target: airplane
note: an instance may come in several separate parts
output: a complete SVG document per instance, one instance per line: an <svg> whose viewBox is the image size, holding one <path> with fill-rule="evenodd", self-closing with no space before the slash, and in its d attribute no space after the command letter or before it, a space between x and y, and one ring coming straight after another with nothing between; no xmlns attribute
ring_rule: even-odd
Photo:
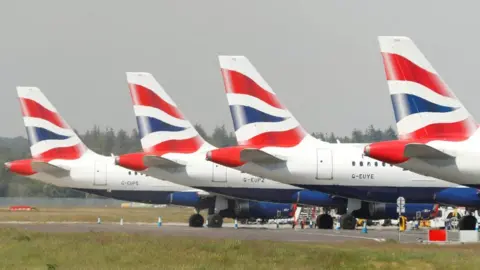
<svg viewBox="0 0 480 270"><path fill-rule="evenodd" d="M152 176L169 180L179 184L226 196L244 199L261 200L284 203L293 202L304 205L345 208L347 203L345 199L314 191L303 190L297 187L254 176L206 161L204 156L207 152L217 148L204 141L192 125L185 117L171 98L151 74L142 72L128 72L127 77L141 139L143 152L121 155L116 160L116 164ZM362 213L358 213L357 217L376 219L393 218L397 217L395 204L372 204L371 208ZM333 218L327 213L318 216L317 221L318 228L323 229L333 228ZM410 216L414 216L419 208L429 210L433 209L433 204L426 205L409 205L407 208ZM215 216L215 209L209 212L211 217ZM218 196L216 201L221 201L222 197ZM221 202L216 205L217 211Z"/></svg>
<svg viewBox="0 0 480 270"><path fill-rule="evenodd" d="M37 87L17 87L17 91L30 145L32 158L7 162L5 164L6 169L14 173L50 184L62 187L68 187L81 191L106 197L122 200L155 204L169 204L194 207L197 211L189 219L189 226L194 227L202 227L205 219L199 214L199 210L211 208L215 205L215 196L205 191L180 185L150 177L144 174L114 165L114 156L105 156L97 154L88 148L74 131L63 119L43 93ZM240 200L233 200L227 197L226 201L227 205L220 213L221 217L240 218L260 218L264 219L281 218L287 218L291 216L292 204L281 204Z"/></svg>
<svg viewBox="0 0 480 270"><path fill-rule="evenodd" d="M143 72L127 72L127 80L132 98L133 106L141 139L142 152L121 155L116 158L116 164L125 168L141 172L153 177L167 179L175 183L204 190L218 195L215 200L215 208L209 209L209 224L223 223L216 213L226 206L225 201L226 197L259 201L268 201L278 203L297 203L303 205L308 205L330 207L340 207L345 205L346 201L342 198L338 198L319 192L305 191L300 188L257 177L210 162L205 160L205 152L216 148L204 140L190 122L184 116L170 97L152 74ZM333 219L329 216L319 215L320 227L333 228Z"/></svg>
<svg viewBox="0 0 480 270"><path fill-rule="evenodd" d="M394 113L399 140L372 143L365 147L365 155L390 163L402 168L424 175L475 188L480 188L480 168L476 162L480 156L478 148L480 144L478 125L474 118L447 85L411 39L407 37L393 36L383 36L378 38Z"/></svg>
<svg viewBox="0 0 480 270"><path fill-rule="evenodd" d="M395 203L398 197L403 196L407 203L434 203L450 205L480 206L480 200L476 190L438 179L417 174L365 156L363 152L365 144L331 144L317 139L307 133L295 118L279 100L269 85L245 56L219 56L219 60L227 97L239 146L226 147L207 152L207 160L258 176L308 189L348 198L347 211L340 219L342 228L351 228L354 221L354 211L365 211L379 203ZM472 227L472 222L462 221L461 226Z"/></svg>

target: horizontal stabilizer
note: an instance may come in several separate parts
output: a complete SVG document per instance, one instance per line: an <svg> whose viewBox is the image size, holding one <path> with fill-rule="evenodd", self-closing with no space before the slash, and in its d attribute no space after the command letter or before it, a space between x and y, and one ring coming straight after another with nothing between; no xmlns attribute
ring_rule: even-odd
<svg viewBox="0 0 480 270"><path fill-rule="evenodd" d="M40 161L31 161L31 166L34 171L41 172L57 177L63 177L68 176L70 171L68 170L55 165L50 164L46 162Z"/></svg>
<svg viewBox="0 0 480 270"><path fill-rule="evenodd" d="M425 144L411 143L412 144L408 144L405 146L404 153L405 157L412 158L418 158L439 159L448 159L453 157L437 149L432 147Z"/></svg>
<svg viewBox="0 0 480 270"><path fill-rule="evenodd" d="M286 160L287 159L274 155L270 154L264 151L257 149L253 149L249 148L251 149L246 149L242 150L240 156L241 160L245 162L262 163L274 163L285 162Z"/></svg>
<svg viewBox="0 0 480 270"><path fill-rule="evenodd" d="M181 161L168 159L160 156L154 155L146 155L142 158L146 166L150 167L167 168L174 168L183 167L187 164Z"/></svg>

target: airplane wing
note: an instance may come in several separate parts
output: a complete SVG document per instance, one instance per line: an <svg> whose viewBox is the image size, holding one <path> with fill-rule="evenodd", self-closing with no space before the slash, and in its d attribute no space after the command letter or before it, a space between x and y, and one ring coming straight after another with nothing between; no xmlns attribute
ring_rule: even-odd
<svg viewBox="0 0 480 270"><path fill-rule="evenodd" d="M449 159L454 157L452 156L447 154L437 149L425 144L413 143L405 145L404 154L405 157L414 158L418 158L439 159Z"/></svg>
<svg viewBox="0 0 480 270"><path fill-rule="evenodd" d="M262 163L274 163L285 162L287 158L280 157L266 152L258 149L250 149L248 148L241 151L240 156L241 160L245 162Z"/></svg>
<svg viewBox="0 0 480 270"><path fill-rule="evenodd" d="M168 159L160 156L154 155L145 155L143 158L145 165L146 165L150 167L155 167L168 169L169 168L176 168L183 167L187 164L181 161Z"/></svg>
<svg viewBox="0 0 480 270"><path fill-rule="evenodd" d="M32 161L31 163L32 169L38 172L41 172L49 174L56 177L64 177L69 175L70 171L68 170L55 165L50 164L46 162L40 161Z"/></svg>

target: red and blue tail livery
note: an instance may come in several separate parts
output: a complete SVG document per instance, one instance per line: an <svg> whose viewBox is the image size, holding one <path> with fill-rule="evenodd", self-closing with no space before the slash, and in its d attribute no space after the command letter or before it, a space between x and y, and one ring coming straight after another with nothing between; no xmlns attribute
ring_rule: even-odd
<svg viewBox="0 0 480 270"><path fill-rule="evenodd" d="M281 103L272 89L255 68L245 56L219 56L219 60L227 97L234 125L236 136L240 145L244 145L262 147L272 146L281 147L292 147L298 145L306 135L306 133L295 118Z"/></svg>
<svg viewBox="0 0 480 270"><path fill-rule="evenodd" d="M452 138L465 139L471 136L476 131L476 124L474 119L441 78L426 58L416 46L412 40L406 37L378 37L386 75L400 139Z"/></svg>
<svg viewBox="0 0 480 270"><path fill-rule="evenodd" d="M186 120L173 101L151 74L142 72L127 72L127 79L133 103L142 146L145 152L178 153L192 153L198 151L204 143L198 133L188 120Z"/></svg>
<svg viewBox="0 0 480 270"><path fill-rule="evenodd" d="M87 149L73 129L69 127L43 93L37 87L17 87L17 91L21 106L25 126L30 144L31 153L34 158L39 158L48 160L55 159L77 159L81 157Z"/></svg>

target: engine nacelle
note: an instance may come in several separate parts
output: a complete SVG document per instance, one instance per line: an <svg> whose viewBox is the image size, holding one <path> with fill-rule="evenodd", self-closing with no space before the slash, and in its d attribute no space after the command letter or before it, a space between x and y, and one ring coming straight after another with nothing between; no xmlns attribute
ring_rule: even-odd
<svg viewBox="0 0 480 270"><path fill-rule="evenodd" d="M394 219L398 218L397 205L393 203L362 203L362 208L354 212L354 216L358 218L371 219L375 220L378 219ZM408 202L405 206L405 212L401 215L407 217L408 220L412 220L416 219L418 214L422 219L427 219L432 217L432 215L436 215L435 204L408 204Z"/></svg>
<svg viewBox="0 0 480 270"><path fill-rule="evenodd" d="M174 192L169 194L169 200L170 204L183 206L187 206L194 207L198 209L204 209L210 207L210 206L215 204L215 198L213 197L209 197L203 198L199 196L198 192L190 191L187 191L183 192Z"/></svg>
<svg viewBox="0 0 480 270"><path fill-rule="evenodd" d="M169 197L170 204L176 205L187 206L195 207L196 206L200 203L201 199L197 192L174 192L169 195L170 199Z"/></svg>
<svg viewBox="0 0 480 270"><path fill-rule="evenodd" d="M434 195L434 200L438 203L444 205L448 205L455 206L460 205L465 207L480 208L480 193L476 189L470 188L448 188L439 192Z"/></svg>
<svg viewBox="0 0 480 270"><path fill-rule="evenodd" d="M234 213L237 218L260 218L264 219L283 218L287 218L292 216L292 210L293 208L291 204L277 203L264 202L248 201L244 201L236 200L234 206Z"/></svg>
<svg viewBox="0 0 480 270"><path fill-rule="evenodd" d="M330 195L325 193L307 190L303 190L296 193L293 201L295 201L299 204L304 205L315 206L330 207L334 207L345 206L347 203L347 199Z"/></svg>

